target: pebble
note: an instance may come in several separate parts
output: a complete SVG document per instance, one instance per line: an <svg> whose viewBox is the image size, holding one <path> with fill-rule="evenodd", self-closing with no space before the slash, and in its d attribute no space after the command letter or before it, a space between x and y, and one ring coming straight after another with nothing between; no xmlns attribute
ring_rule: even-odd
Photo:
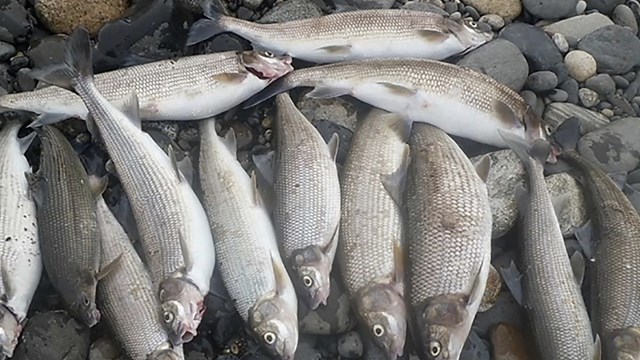
<svg viewBox="0 0 640 360"><path fill-rule="evenodd" d="M19 91L25 92L34 90L37 81L33 79L30 74L31 70L27 68L21 68L17 73L16 77L17 79Z"/></svg>
<svg viewBox="0 0 640 360"><path fill-rule="evenodd" d="M42 69L54 64L61 64L64 60L64 45L67 37L63 35L52 35L43 38L33 44L27 53L33 64L33 68Z"/></svg>
<svg viewBox="0 0 640 360"><path fill-rule="evenodd" d="M28 57L21 53L19 53L15 55L15 56L11 58L9 63L12 70L17 72L20 69L28 66L30 61Z"/></svg>
<svg viewBox="0 0 640 360"><path fill-rule="evenodd" d="M610 14L614 9L617 5L622 4L625 0L585 0L587 4L589 9L595 9L602 13L606 14Z"/></svg>
<svg viewBox="0 0 640 360"><path fill-rule="evenodd" d="M91 344L89 352L89 356L88 360L111 360L118 359L121 352L120 346L108 337L101 337Z"/></svg>
<svg viewBox="0 0 640 360"><path fill-rule="evenodd" d="M314 340L310 336L300 335L298 345L295 353L294 360L322 360L322 354L317 350L315 348L313 344Z"/></svg>
<svg viewBox="0 0 640 360"><path fill-rule="evenodd" d="M396 0L350 0L350 4L358 9L390 9L394 4Z"/></svg>
<svg viewBox="0 0 640 360"><path fill-rule="evenodd" d="M561 89L557 89L557 88L552 91L552 93L548 95L548 98L553 102L563 102L567 101L568 97L568 93Z"/></svg>
<svg viewBox="0 0 640 360"><path fill-rule="evenodd" d="M544 26L543 30L550 33L560 33L568 39L570 38L579 41L585 36L602 27L613 24L613 21L609 17L597 12L586 15L581 15L572 17Z"/></svg>
<svg viewBox="0 0 640 360"><path fill-rule="evenodd" d="M250 9L255 10L256 10L263 4L263 0L243 0L243 5Z"/></svg>
<svg viewBox="0 0 640 360"><path fill-rule="evenodd" d="M16 49L15 48L12 44L0 41L0 62L3 62L9 59L16 53Z"/></svg>
<svg viewBox="0 0 640 360"><path fill-rule="evenodd" d="M526 84L527 84L528 88L536 92L542 92L551 90L555 88L558 84L558 79L555 73L551 71L538 71L532 73L528 76Z"/></svg>
<svg viewBox="0 0 640 360"><path fill-rule="evenodd" d="M617 25L608 25L597 30L584 37L579 43L578 48L589 53L596 59L599 73L622 74L630 70L635 66L640 64L640 39L628 29Z"/></svg>
<svg viewBox="0 0 640 360"><path fill-rule="evenodd" d="M560 33L557 33L553 34L552 39L557 48L563 53L566 53L569 49L569 45L565 37Z"/></svg>
<svg viewBox="0 0 640 360"><path fill-rule="evenodd" d="M477 70L490 76L496 80L506 85L516 92L520 91L526 82L529 71L529 66L520 49L511 42L507 40L498 38L466 54L457 64L463 66Z"/></svg>
<svg viewBox="0 0 640 360"><path fill-rule="evenodd" d="M582 15L585 11L587 7L587 5L586 1L582 0L580 0L576 5L576 14L578 15Z"/></svg>
<svg viewBox="0 0 640 360"><path fill-rule="evenodd" d="M474 322L473 327L479 334L487 338L491 329L498 323L508 321L523 327L526 326L526 316L509 291L505 289L499 295L496 304L488 311L477 314ZM502 265L498 263L499 258L496 258L495 268L500 272L502 267L508 267L510 260L516 261L514 258L515 253L509 253L510 257L503 256L504 260L508 261L506 264Z"/></svg>
<svg viewBox="0 0 640 360"><path fill-rule="evenodd" d="M546 19L555 19L564 17L575 11L578 0L565 0L561 1L553 0L522 0L522 4L526 10L537 18Z"/></svg>
<svg viewBox="0 0 640 360"><path fill-rule="evenodd" d="M512 21L522 13L522 5L520 0L463 0L464 3L473 7L482 15L491 14L499 15L507 21Z"/></svg>
<svg viewBox="0 0 640 360"><path fill-rule="evenodd" d="M627 172L635 169L640 163L640 143L636 140L640 139L640 118L634 117L627 117L610 123L606 126L591 132L582 137L578 144L578 150L581 155L588 159L593 161L599 165L601 169L608 173L623 172Z"/></svg>
<svg viewBox="0 0 640 360"><path fill-rule="evenodd" d="M621 115L632 116L637 116L636 112L631 105L628 100L619 94L612 94L607 97L607 99L613 106L617 114Z"/></svg>
<svg viewBox="0 0 640 360"><path fill-rule="evenodd" d="M521 96L528 105L532 107L535 107L537 102L537 96L533 91L527 90L525 90L520 93Z"/></svg>
<svg viewBox="0 0 640 360"><path fill-rule="evenodd" d="M599 74L588 79L585 83L586 87L593 90L602 96L606 96L612 94L616 91L616 84L614 80L610 75L606 74Z"/></svg>
<svg viewBox="0 0 640 360"><path fill-rule="evenodd" d="M640 85L639 83L634 81L626 88L623 94L624 94L625 98L630 99L630 98L634 98L637 94L640 87Z"/></svg>
<svg viewBox="0 0 640 360"><path fill-rule="evenodd" d="M573 50L566 55L564 60L570 76L577 80L579 82L583 82L596 74L597 68L596 62L592 55L582 50Z"/></svg>
<svg viewBox="0 0 640 360"><path fill-rule="evenodd" d="M4 0L1 2L0 17L0 21L1 27L7 31L11 35L12 39L8 39L6 32L3 36L3 41L11 42L15 41L22 42L26 40L25 38L32 28L31 17L22 4L16 0Z"/></svg>
<svg viewBox="0 0 640 360"><path fill-rule="evenodd" d="M506 26L500 33L500 38L508 40L514 43L520 50L528 61L530 67L530 71L553 70L555 65L562 62L562 55L549 36L538 27L524 23L513 23Z"/></svg>
<svg viewBox="0 0 640 360"><path fill-rule="evenodd" d="M598 103L599 99L599 95L594 91L588 88L581 88L579 91L579 97L580 101L586 108L590 108L595 106Z"/></svg>
<svg viewBox="0 0 640 360"><path fill-rule="evenodd" d="M128 8L129 5L127 0L40 0L35 3L34 7L37 16L48 29L54 33L61 33L70 34L73 30L79 26L85 27L91 35L96 35L103 25L113 20L120 18Z"/></svg>
<svg viewBox="0 0 640 360"><path fill-rule="evenodd" d="M638 34L638 24L635 16L633 12L627 5L621 4L616 7L613 12L611 18L614 23L618 25L629 27L634 34Z"/></svg>
<svg viewBox="0 0 640 360"><path fill-rule="evenodd" d="M601 112L601 114L609 118L613 117L615 115L614 110L606 108L608 109L603 109Z"/></svg>
<svg viewBox="0 0 640 360"><path fill-rule="evenodd" d="M496 31L503 28L505 26L505 22L503 18L497 15L493 14L486 14L488 15L483 15L478 21L486 23L491 26L492 30Z"/></svg>
<svg viewBox="0 0 640 360"><path fill-rule="evenodd" d="M331 290L328 298L326 307L322 305L312 312L303 302L299 302L299 309L298 313L300 333L305 334L323 335L338 334L343 333L351 329L356 323L354 316L350 310L350 303L347 295L344 291L341 284L332 277L330 287Z"/></svg>
<svg viewBox="0 0 640 360"><path fill-rule="evenodd" d="M449 13L446 10L430 3L424 2L409 1L404 6L403 4L402 9L408 10L421 11L431 12L443 15L448 17Z"/></svg>
<svg viewBox="0 0 640 360"><path fill-rule="evenodd" d="M583 135L609 124L611 120L599 113L574 104L568 103L555 102L547 105L543 114L544 122L551 127L553 132L564 121L572 117L579 117L582 121L581 134Z"/></svg>
<svg viewBox="0 0 640 360"><path fill-rule="evenodd" d="M472 328L466 340L459 358L461 360L491 360L491 355L489 349L489 344L482 339L473 328Z"/></svg>
<svg viewBox="0 0 640 360"><path fill-rule="evenodd" d="M471 17L473 20L478 21L480 17L480 15L476 9L470 6L466 6L464 10L465 17Z"/></svg>
<svg viewBox="0 0 640 360"><path fill-rule="evenodd" d="M311 0L288 0L279 3L264 14L261 18L256 21L258 23L275 23L322 16L322 12L318 6Z"/></svg>
<svg viewBox="0 0 640 360"><path fill-rule="evenodd" d="M627 79L622 76L618 75L615 75L611 77L615 83L615 87L616 86L619 88L626 89L630 84L630 83Z"/></svg>
<svg viewBox="0 0 640 360"><path fill-rule="evenodd" d="M534 346L528 346L532 343L526 340L520 327L508 322L501 322L492 328L490 337L493 348L494 360L529 360L533 359L532 352Z"/></svg>
<svg viewBox="0 0 640 360"><path fill-rule="evenodd" d="M359 333L355 331L351 331L340 336L338 343L338 352L342 358L356 359L361 357L364 351L363 347L363 343Z"/></svg>
<svg viewBox="0 0 640 360"><path fill-rule="evenodd" d="M574 79L568 79L560 84L560 88L565 91L567 92L568 97L566 101L573 104L577 104L579 100L578 98L578 94L579 86L576 80Z"/></svg>

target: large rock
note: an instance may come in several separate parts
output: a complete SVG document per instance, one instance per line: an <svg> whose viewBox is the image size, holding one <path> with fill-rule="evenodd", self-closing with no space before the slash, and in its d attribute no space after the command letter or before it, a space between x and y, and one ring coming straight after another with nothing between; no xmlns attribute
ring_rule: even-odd
<svg viewBox="0 0 640 360"><path fill-rule="evenodd" d="M602 13L609 14L613 11L616 6L623 3L625 0L586 0L587 5L589 9L595 9Z"/></svg>
<svg viewBox="0 0 640 360"><path fill-rule="evenodd" d="M0 33L4 33L3 40L4 41L14 42L12 41L20 42L25 41L27 35L32 29L31 18L23 6L24 2L20 2L16 0L4 0L0 2L0 29L4 29Z"/></svg>
<svg viewBox="0 0 640 360"><path fill-rule="evenodd" d="M320 9L312 0L288 0L286 1L280 2L266 13L259 19L255 22L262 23L276 23L314 17L323 15Z"/></svg>
<svg viewBox="0 0 640 360"><path fill-rule="evenodd" d="M591 54L595 59L598 65L598 71L613 74L622 74L628 72L635 66L640 64L640 39L632 32L628 29L618 25L608 25L593 32L584 37L578 44L578 48Z"/></svg>
<svg viewBox="0 0 640 360"><path fill-rule="evenodd" d="M552 19L563 18L571 13L575 13L576 7L578 0L566 0L562 1L554 0L522 0L523 5L527 11L538 18L547 19Z"/></svg>
<svg viewBox="0 0 640 360"><path fill-rule="evenodd" d="M55 33L62 33L69 34L79 26L85 27L92 35L96 35L103 25L122 16L129 6L128 0L38 0L35 4L35 10L38 17L48 29Z"/></svg>
<svg viewBox="0 0 640 360"><path fill-rule="evenodd" d="M585 36L602 27L615 24L610 18L600 13L595 12L587 15L581 15L572 17L552 23L543 27L543 30L549 33L559 33L563 35L568 39L574 39L575 41L579 41Z"/></svg>
<svg viewBox="0 0 640 360"><path fill-rule="evenodd" d="M582 126L581 130L583 135L594 130L604 126L610 123L610 120L605 116L597 112L592 111L571 103L565 103L555 102L546 106L543 118L545 122L551 129L553 131L564 121L572 117L579 117L582 121Z"/></svg>
<svg viewBox="0 0 640 360"><path fill-rule="evenodd" d="M518 17L522 11L522 3L518 0L463 0L464 3L473 7L481 14L495 14L499 15L505 19L511 21Z"/></svg>
<svg viewBox="0 0 640 360"><path fill-rule="evenodd" d="M589 133L581 138L578 144L578 150L581 155L599 165L607 173L628 172L635 169L640 163L640 133L640 118L630 117L615 121L606 126Z"/></svg>
<svg viewBox="0 0 640 360"><path fill-rule="evenodd" d="M580 82L583 82L596 74L597 68L597 63L591 54L581 50L574 50L565 55L565 62L570 76Z"/></svg>
<svg viewBox="0 0 640 360"><path fill-rule="evenodd" d="M562 63L563 58L559 50L555 45L550 37L546 35L544 31L535 26L524 23L512 23L504 28L500 33L500 37L510 41L518 47L528 61L530 66L530 71L535 71L548 70L552 71L556 70L556 64Z"/></svg>

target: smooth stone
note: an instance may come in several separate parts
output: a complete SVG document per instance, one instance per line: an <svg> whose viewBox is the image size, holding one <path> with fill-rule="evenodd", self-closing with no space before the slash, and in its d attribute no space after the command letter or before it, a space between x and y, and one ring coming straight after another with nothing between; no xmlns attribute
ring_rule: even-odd
<svg viewBox="0 0 640 360"><path fill-rule="evenodd" d="M12 43L14 42L22 42L26 40L27 35L33 28L31 17L23 5L25 3L15 0L3 0L0 4L0 23L2 28L6 30L6 32L2 31L3 35L3 41ZM7 32L11 35L12 39L8 39Z"/></svg>
<svg viewBox="0 0 640 360"><path fill-rule="evenodd" d="M322 12L316 3L310 0L288 0L279 3L264 14L261 18L256 21L258 23L276 23L322 16Z"/></svg>
<svg viewBox="0 0 640 360"><path fill-rule="evenodd" d="M595 12L590 14L576 16L561 20L543 27L543 30L549 33L560 33L568 39L571 38L577 41L581 40L585 36L602 27L614 24L610 18L600 13Z"/></svg>
<svg viewBox="0 0 640 360"><path fill-rule="evenodd" d="M532 107L535 107L537 102L537 96L534 91L528 90L523 90L520 94L521 96L528 105Z"/></svg>
<svg viewBox="0 0 640 360"><path fill-rule="evenodd" d="M501 322L511 322L522 327L526 326L526 316L524 312L507 289L503 289L498 297L496 304L488 311L477 314L472 327L482 336L488 338L491 329L497 324ZM496 262L495 267L501 273L501 266L507 267L509 264L499 266ZM513 259L514 263L516 259L511 256L509 260Z"/></svg>
<svg viewBox="0 0 640 360"><path fill-rule="evenodd" d="M505 26L505 22L503 18L498 15L492 14L486 14L488 15L483 15L478 21L486 23L491 26L492 30L496 31L501 29Z"/></svg>
<svg viewBox="0 0 640 360"><path fill-rule="evenodd" d="M493 360L533 360L534 358L533 353L535 349L530 338L528 341L525 337L521 328L509 322L501 322L492 328L490 336L494 355Z"/></svg>
<svg viewBox="0 0 640 360"><path fill-rule="evenodd" d="M560 33L557 33L553 34L552 39L557 48L563 53L567 53L569 49L569 44L564 36Z"/></svg>
<svg viewBox="0 0 640 360"><path fill-rule="evenodd" d="M61 64L64 60L64 46L66 42L66 36L62 35L51 35L41 39L30 48L27 53L32 62L35 69L43 69L54 64Z"/></svg>
<svg viewBox="0 0 640 360"><path fill-rule="evenodd" d="M576 14L578 15L582 15L585 11L587 7L587 5L586 1L582 0L579 0L577 4L576 5Z"/></svg>
<svg viewBox="0 0 640 360"><path fill-rule="evenodd" d="M628 172L635 169L640 163L640 133L640 118L634 117L627 117L612 122L606 126L591 132L582 137L578 144L578 150L581 155L599 165L601 169L608 173L623 172Z"/></svg>
<svg viewBox="0 0 640 360"><path fill-rule="evenodd" d="M530 67L530 71L535 71L548 70L553 71L555 65L563 61L562 55L549 36L539 28L525 23L513 23L508 25L501 31L499 36L514 43L520 50L528 61Z"/></svg>
<svg viewBox="0 0 640 360"><path fill-rule="evenodd" d="M580 101L583 105L584 106L588 108L594 107L599 101L599 94L594 91L588 88L581 88L579 91L579 97Z"/></svg>
<svg viewBox="0 0 640 360"><path fill-rule="evenodd" d="M522 11L522 5L520 0L463 0L464 4L472 6L482 15L491 14L495 14L501 16L507 21L511 21L518 17Z"/></svg>
<svg viewBox="0 0 640 360"><path fill-rule="evenodd" d="M531 73L528 77L526 84L528 88L536 92L542 92L551 90L555 88L558 84L558 79L555 73L551 71L539 71Z"/></svg>
<svg viewBox="0 0 640 360"><path fill-rule="evenodd" d="M622 4L625 0L586 0L587 5L589 9L595 9L602 13L606 14L610 14L614 9L617 5Z"/></svg>
<svg viewBox="0 0 640 360"><path fill-rule="evenodd" d="M633 108L628 100L620 94L617 93L607 96L607 100L613 105L614 109L620 111L620 115L633 116L637 116L636 112Z"/></svg>
<svg viewBox="0 0 640 360"><path fill-rule="evenodd" d="M263 4L263 0L243 0L243 5L250 9L255 10L256 10Z"/></svg>
<svg viewBox="0 0 640 360"><path fill-rule="evenodd" d="M36 14L45 26L54 33L58 33L71 34L77 27L82 26L86 28L91 35L96 35L103 25L113 20L120 18L129 7L129 2L126 0L37 0L34 7Z"/></svg>
<svg viewBox="0 0 640 360"><path fill-rule="evenodd" d="M613 110L611 109L606 108L601 111L601 114L609 118L613 117L615 114Z"/></svg>
<svg viewBox="0 0 640 360"><path fill-rule="evenodd" d="M297 348L295 353L294 360L322 360L322 354L315 348L313 339L310 339L310 337L303 334L300 337Z"/></svg>
<svg viewBox="0 0 640 360"><path fill-rule="evenodd" d="M582 50L573 50L566 55L564 60L570 76L577 80L579 82L583 82L596 74L597 68L596 62L592 55Z"/></svg>
<svg viewBox="0 0 640 360"><path fill-rule="evenodd" d="M622 76L618 75L613 75L612 78L614 82L616 87L620 88L625 89L630 85L630 82Z"/></svg>
<svg viewBox="0 0 640 360"><path fill-rule="evenodd" d="M640 183L640 169L639 169L631 171L628 175L627 180L627 182L630 184L635 184Z"/></svg>
<svg viewBox="0 0 640 360"><path fill-rule="evenodd" d="M37 81L33 79L30 72L31 70L27 68L23 68L18 71L16 76L18 84L19 91L24 92L30 91L34 90Z"/></svg>
<svg viewBox="0 0 640 360"><path fill-rule="evenodd" d="M602 96L606 96L614 93L616 89L616 84L614 80L610 75L606 74L599 74L588 79L585 83L586 87L593 90Z"/></svg>
<svg viewBox="0 0 640 360"><path fill-rule="evenodd" d="M567 237L573 234L576 227L582 226L588 219L587 210L585 204L585 197L583 189L580 183L573 177L567 173L559 173L550 175L545 178L546 185L549 193L552 198L567 194L569 199L567 204L560 214L558 220L563 236Z"/></svg>
<svg viewBox="0 0 640 360"><path fill-rule="evenodd" d="M490 76L499 82L504 84L513 90L519 92L525 84L529 70L529 66L525 58L519 49L512 42L498 38L466 54L457 64L466 67L473 69L486 74Z"/></svg>
<svg viewBox="0 0 640 360"><path fill-rule="evenodd" d="M338 352L342 358L355 359L360 358L364 351L364 347L363 342L359 333L355 331L351 331L342 335L341 335L338 341Z"/></svg>
<svg viewBox="0 0 640 360"><path fill-rule="evenodd" d="M466 6L464 10L464 13L467 15L464 17L471 17L473 20L478 21L480 17L480 15L476 9L470 6Z"/></svg>
<svg viewBox="0 0 640 360"><path fill-rule="evenodd" d="M426 2L421 2L411 1L403 5L402 9L408 10L419 11L423 11L437 13L446 16L450 15L446 10L430 3Z"/></svg>
<svg viewBox="0 0 640 360"><path fill-rule="evenodd" d="M561 89L554 89L552 93L548 95L548 98L553 102L562 102L567 101L568 97L568 93L565 91Z"/></svg>
<svg viewBox="0 0 640 360"><path fill-rule="evenodd" d="M569 79L561 83L559 87L563 90L567 92L568 97L566 101L573 104L577 104L579 100L578 98L578 94L579 86L576 80L574 79Z"/></svg>
<svg viewBox="0 0 640 360"><path fill-rule="evenodd" d="M16 53L16 49L15 48L12 44L0 41L0 62L3 62L9 59Z"/></svg>
<svg viewBox="0 0 640 360"><path fill-rule="evenodd" d="M582 39L578 45L578 48L591 54L596 60L598 67L598 72L614 74L622 74L630 70L635 66L640 64L640 39L628 29L617 25L610 25L601 28L589 34Z"/></svg>
<svg viewBox="0 0 640 360"><path fill-rule="evenodd" d="M634 81L626 88L623 94L627 99L632 99L637 95L639 90L640 90L640 83Z"/></svg>
<svg viewBox="0 0 640 360"><path fill-rule="evenodd" d="M358 9L366 10L367 9L390 9L394 4L396 0L351 0L350 3Z"/></svg>
<svg viewBox="0 0 640 360"><path fill-rule="evenodd" d="M617 25L626 26L630 28L634 34L638 34L638 24L635 16L632 10L627 5L621 4L615 8L611 17L612 21Z"/></svg>
<svg viewBox="0 0 640 360"><path fill-rule="evenodd" d="M121 353L121 349L119 344L118 344L112 339L108 337L100 337L90 345L89 356L88 360L111 360L118 359Z"/></svg>
<svg viewBox="0 0 640 360"><path fill-rule="evenodd" d="M554 0L521 0L524 7L528 12L537 17L543 19L555 19L564 17L575 11L578 0L566 0L562 1Z"/></svg>
<svg viewBox="0 0 640 360"><path fill-rule="evenodd" d="M482 339L473 328L472 328L466 340L461 353L459 360L491 360L491 354L489 350L490 344Z"/></svg>
<svg viewBox="0 0 640 360"><path fill-rule="evenodd" d="M340 334L350 330L357 323L351 311L349 299L347 295L344 291L341 284L332 278L330 286L331 290L327 301L327 305L321 305L315 310L311 310L302 302L298 302L298 309L299 329L301 334L327 335L334 334Z"/></svg>
<svg viewBox="0 0 640 360"><path fill-rule="evenodd" d="M611 122L609 119L601 114L596 112L574 104L568 103L555 102L547 105L543 117L545 123L554 131L564 121L572 117L579 117L582 121L581 134L585 134L607 125Z"/></svg>

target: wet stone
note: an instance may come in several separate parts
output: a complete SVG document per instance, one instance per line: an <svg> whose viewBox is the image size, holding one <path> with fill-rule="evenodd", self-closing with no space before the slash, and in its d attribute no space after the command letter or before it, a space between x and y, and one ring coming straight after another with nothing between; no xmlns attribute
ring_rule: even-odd
<svg viewBox="0 0 640 360"><path fill-rule="evenodd" d="M363 343L359 333L355 331L351 331L340 336L338 343L338 352L341 357L351 359L356 359L361 357L363 353Z"/></svg>

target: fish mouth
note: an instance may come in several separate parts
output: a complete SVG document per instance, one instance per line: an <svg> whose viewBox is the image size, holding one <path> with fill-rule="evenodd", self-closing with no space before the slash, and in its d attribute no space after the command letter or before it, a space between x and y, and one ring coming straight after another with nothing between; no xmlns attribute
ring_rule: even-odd
<svg viewBox="0 0 640 360"><path fill-rule="evenodd" d="M181 343L187 343L193 340L197 335L197 331L195 327L189 324L185 323L183 323L180 329L178 337Z"/></svg>

